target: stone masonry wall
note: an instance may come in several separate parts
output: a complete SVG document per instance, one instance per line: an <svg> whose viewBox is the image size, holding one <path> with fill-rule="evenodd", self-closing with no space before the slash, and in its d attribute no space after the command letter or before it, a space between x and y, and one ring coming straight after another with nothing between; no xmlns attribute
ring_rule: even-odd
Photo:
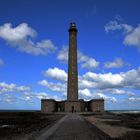
<svg viewBox="0 0 140 140"><path fill-rule="evenodd" d="M90 103L90 110L93 112L103 112L104 110L104 100L100 99L102 100L98 100L94 99L95 100L91 100Z"/></svg>
<svg viewBox="0 0 140 140"><path fill-rule="evenodd" d="M50 100L44 99L42 100L41 101L41 111L44 112L52 112L56 111L56 101L54 100Z"/></svg>
<svg viewBox="0 0 140 140"><path fill-rule="evenodd" d="M73 106L75 111L77 112L81 112L81 102L75 101L66 101L65 104L65 112L71 112L72 110L72 106Z"/></svg>

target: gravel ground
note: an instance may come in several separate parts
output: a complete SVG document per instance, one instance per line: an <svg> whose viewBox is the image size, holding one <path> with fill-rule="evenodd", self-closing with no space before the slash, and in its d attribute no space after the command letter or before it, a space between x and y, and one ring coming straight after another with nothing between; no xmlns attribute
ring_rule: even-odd
<svg viewBox="0 0 140 140"><path fill-rule="evenodd" d="M0 140L10 140L8 139L15 140L26 140L33 139L34 136L38 134L38 132L44 128L48 127L48 128L57 121L64 115L52 114L45 114L38 112L2 112L4 113L0 113Z"/></svg>
<svg viewBox="0 0 140 140"><path fill-rule="evenodd" d="M96 125L99 129L103 131L107 134L111 136L113 139L118 140L140 140L140 114L123 114L119 114L106 113L102 114L86 114L84 115L87 120L94 125Z"/></svg>

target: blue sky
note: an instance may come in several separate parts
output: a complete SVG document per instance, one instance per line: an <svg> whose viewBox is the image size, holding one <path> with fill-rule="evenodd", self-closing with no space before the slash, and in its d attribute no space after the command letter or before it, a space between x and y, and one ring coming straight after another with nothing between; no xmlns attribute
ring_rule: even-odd
<svg viewBox="0 0 140 140"><path fill-rule="evenodd" d="M79 91L79 98L84 98L85 100L89 100L93 98L105 98L105 109L140 109L140 64L139 60L140 56L140 19L139 15L140 11L139 7L140 3L139 0L75 0L11 0L0 0L0 109L40 109L40 102L41 98L53 98L57 100L66 100L67 68L68 29L71 21L76 22L78 33L78 57Z"/></svg>

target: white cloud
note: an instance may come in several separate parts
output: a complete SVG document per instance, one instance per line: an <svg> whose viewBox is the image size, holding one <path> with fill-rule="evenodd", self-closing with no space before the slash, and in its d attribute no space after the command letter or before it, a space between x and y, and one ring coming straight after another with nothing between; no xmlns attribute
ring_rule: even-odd
<svg viewBox="0 0 140 140"><path fill-rule="evenodd" d="M110 21L109 23L105 25L105 31L108 32L118 30L123 30L124 34L124 37L123 44L127 46L134 46L138 48L139 51L140 49L140 25L139 25L136 27L130 26L132 25L124 24L120 24L116 21Z"/></svg>
<svg viewBox="0 0 140 140"><path fill-rule="evenodd" d="M4 62L0 57L0 65L1 67L4 63Z"/></svg>
<svg viewBox="0 0 140 140"><path fill-rule="evenodd" d="M17 41L25 39L29 36L30 37L34 37L36 35L36 31L30 27L29 27L27 23L23 23L14 28L13 28L11 23L7 23L1 26L0 27L0 37L9 42L19 42Z"/></svg>
<svg viewBox="0 0 140 140"><path fill-rule="evenodd" d="M107 102L117 102L117 99L114 97L105 95L102 93L95 93L97 92L90 93L92 92L88 89L82 89L84 90L79 90L79 96L84 99L88 100L95 99L103 99Z"/></svg>
<svg viewBox="0 0 140 140"><path fill-rule="evenodd" d="M89 89L85 88L87 89L79 90L79 95L85 96L88 97L92 97L92 96Z"/></svg>
<svg viewBox="0 0 140 140"><path fill-rule="evenodd" d="M37 82L41 85L46 87L52 91L59 92L63 93L58 95L54 94L49 94L45 92L35 92L31 91L29 87L23 86L16 86L18 85L11 83L13 84L9 84L3 83L5 82L0 83L0 93L6 93L4 94L0 94L2 95L2 99L1 97L0 101L5 102L7 102L9 104L16 103L22 102L20 101L25 102L29 104L31 104L35 103L35 100L33 99L54 99L58 101L63 100L66 98L66 82L65 84L59 83L55 83L49 82L45 80L41 80L43 81ZM103 98L108 102L112 102L116 99L114 97L103 95L105 94L99 93L98 93L93 92L92 94L90 90L85 88L86 89L79 89L79 97L80 95L83 99L88 100L95 98ZM18 96L16 96L16 93L20 93L18 92L22 92L22 94L18 94ZM9 92L12 92L12 94L9 94Z"/></svg>
<svg viewBox="0 0 140 140"><path fill-rule="evenodd" d="M100 72L99 74L91 72L88 72L83 75L80 80L84 80L86 81L85 84L83 82L83 86L85 89L87 85L88 87L86 88L90 88L89 87L88 85L92 85L91 88L103 89L114 88L127 88L136 89L140 89L140 67L137 69L133 69L126 72L121 72L117 74L109 73L101 74Z"/></svg>
<svg viewBox="0 0 140 140"><path fill-rule="evenodd" d="M97 93L99 94L96 94L96 98L102 98L107 102L117 102L117 99L115 97L107 96L101 93Z"/></svg>
<svg viewBox="0 0 140 140"><path fill-rule="evenodd" d="M40 100L41 99L56 99L54 100L59 101L63 99L62 97L57 95L49 94L45 92L35 92L37 93L34 92L32 93L31 93L30 97L32 97L36 98Z"/></svg>
<svg viewBox="0 0 140 140"><path fill-rule="evenodd" d="M99 93L97 89L95 92L91 93L91 91L87 88L79 88L79 97L86 100L97 99L103 98L104 99L108 102L117 102L117 99L115 97L109 96L102 94L105 92L100 90L100 92ZM41 85L46 87L52 91L60 92L66 95L66 83L64 84L59 83L55 83L49 82L45 80L44 80L37 82ZM54 100L54 97L48 97L47 95L47 98L53 98ZM115 92L119 92L120 95L120 92L123 92L121 91L117 91ZM38 97L42 98L44 97L40 96Z"/></svg>
<svg viewBox="0 0 140 140"><path fill-rule="evenodd" d="M43 40L39 42L35 43L30 40L23 40L17 43L19 44L16 45L19 45L18 50L21 50L19 51L27 53L29 54L36 55L36 56L39 55L47 55L49 53L54 52L54 51L56 48L52 42L51 40Z"/></svg>
<svg viewBox="0 0 140 140"><path fill-rule="evenodd" d="M66 92L66 84L58 83L49 82L46 80L41 80L43 81L39 81L38 84L44 86L53 91L60 92Z"/></svg>
<svg viewBox="0 0 140 140"><path fill-rule="evenodd" d="M30 87L26 86L17 86L16 84L12 83L8 84L4 82L0 82L0 93L13 92L23 92L31 90L30 89Z"/></svg>
<svg viewBox="0 0 140 140"><path fill-rule="evenodd" d="M9 83L4 82L0 82L0 90L1 102L5 102L9 104L15 104L21 102L19 101L31 101L32 99L33 98L29 96L25 96L28 91L28 93L31 92L31 88L28 86L19 86L13 83L7 84ZM18 94L21 93L23 94ZM30 102L26 102L28 103Z"/></svg>
<svg viewBox="0 0 140 140"><path fill-rule="evenodd" d="M131 97L127 99L130 101L135 102L140 102L140 98L138 97Z"/></svg>
<svg viewBox="0 0 140 140"><path fill-rule="evenodd" d="M79 97L83 99L88 100L95 98L103 98L108 102L117 102L117 100L116 98L112 96L109 96L106 94L123 95L121 96L126 95L130 97L133 97L135 94L132 92L128 90L131 89L140 89L140 68L136 69L133 69L126 72L122 72L114 74L112 73L106 73L102 74L100 73L88 72L83 75L78 77L79 84L78 82L79 90ZM38 84L43 86L47 88L52 91L59 92L61 93L61 96L66 96L67 90L67 83L65 79L65 82L59 82L57 83L49 82L46 80L41 80L43 81L39 81ZM59 78L55 78L55 76L50 76L52 77L56 79L56 80L63 81L63 80ZM91 92L93 89L93 93ZM41 99L42 97L41 95L41 97L39 96ZM50 73L47 74L50 75ZM55 69L50 69L53 70Z"/></svg>
<svg viewBox="0 0 140 140"><path fill-rule="evenodd" d="M106 73L102 74L100 73L88 72L83 75L78 77L78 85L80 93L82 91L80 90L89 89L87 90L93 89L97 91L97 92L115 94L121 95L126 94L130 96L134 95L135 94L127 89L140 89L140 68L137 69L133 69L126 72L122 72L114 74L112 73ZM51 76L49 77L54 78L57 80L62 81L57 83L49 82L47 80L43 80L38 82L40 85L44 86L53 91L62 92L62 93L66 92L67 83L67 79L64 78L62 79L61 80L58 75L57 79L56 76ZM61 82L64 81L62 80L65 79L65 82ZM125 88L124 90L122 89Z"/></svg>
<svg viewBox="0 0 140 140"><path fill-rule="evenodd" d="M83 62L85 62L89 60L89 57L88 56L83 54L82 52L78 51L78 61L82 63Z"/></svg>
<svg viewBox="0 0 140 140"><path fill-rule="evenodd" d="M132 92L123 90L117 89L109 89L111 90L107 90L109 91L113 94L121 94L119 95L124 94L134 94Z"/></svg>
<svg viewBox="0 0 140 140"><path fill-rule="evenodd" d="M67 63L68 61L68 47L67 46L63 46L61 50L58 52L57 59L63 62Z"/></svg>
<svg viewBox="0 0 140 140"><path fill-rule="evenodd" d="M123 85L126 87L137 89L140 89L140 66L137 70L133 69L128 71L129 72L123 73L122 72L122 76L124 80L123 81Z"/></svg>
<svg viewBox="0 0 140 140"><path fill-rule="evenodd" d="M93 82L88 80L88 79L83 78L79 78L78 82L79 80L78 85L80 89L89 88L95 88L96 87L96 83Z"/></svg>
<svg viewBox="0 0 140 140"><path fill-rule="evenodd" d="M64 70L57 68L50 68L44 72L44 76L52 78L58 80L63 81L67 81L67 74Z"/></svg>
<svg viewBox="0 0 140 140"><path fill-rule="evenodd" d="M63 99L62 97L57 95L49 94L45 92L38 92L28 91L24 91L26 92L22 92L24 93L19 95L20 96L15 96L15 93L11 94L6 93L4 94L3 95L1 99L0 97L0 101L3 102L5 102L9 104L16 104L22 102L29 104L35 104L36 102L36 98L37 100L46 99L54 99L58 101Z"/></svg>
<svg viewBox="0 0 140 140"><path fill-rule="evenodd" d="M93 58L87 56L82 53L83 52L78 51L78 60L81 64L82 62L81 66L82 68L93 69L97 68L99 66L99 62L97 61Z"/></svg>
<svg viewBox="0 0 140 140"><path fill-rule="evenodd" d="M103 98L105 101L110 102L117 102L117 99L114 97L108 96L101 93L97 93L97 95L96 93L94 97L97 98Z"/></svg>
<svg viewBox="0 0 140 140"><path fill-rule="evenodd" d="M104 63L104 67L107 68L118 68L122 67L126 65L128 65L128 64L124 62L121 58L117 58L112 62L108 62Z"/></svg>
<svg viewBox="0 0 140 140"><path fill-rule="evenodd" d="M34 43L31 39L35 37L37 33L36 32L33 28L29 27L27 23L23 23L19 25L16 27L12 27L12 24L8 23L4 24L5 25L0 26L0 38L1 38L8 42L9 45L18 49L19 51L34 55L45 55L49 53L54 51L56 48L52 41L50 40L43 40L39 42Z"/></svg>
<svg viewBox="0 0 140 140"><path fill-rule="evenodd" d="M98 90L98 92L101 92L106 94L111 93L111 94L122 95L126 94L130 96L136 95L132 92L127 90L118 89L114 88L109 88L111 89L106 89Z"/></svg>
<svg viewBox="0 0 140 140"><path fill-rule="evenodd" d="M110 73L104 74L99 73L99 74L94 73L90 72L87 72L87 73L83 75L83 79L84 79L88 81L93 83L95 89L96 88L107 88L120 87L123 79L120 74L114 74Z"/></svg>
<svg viewBox="0 0 140 140"><path fill-rule="evenodd" d="M99 62L94 59L95 58L88 57L88 56L83 54L82 52L78 51L78 63L80 63L82 68L93 69L97 68L99 66ZM62 48L63 49L58 52L57 59L63 62L66 62L67 64L68 60L68 47L67 46L63 46Z"/></svg>
<svg viewBox="0 0 140 140"><path fill-rule="evenodd" d="M94 59L93 58L89 58L86 62L81 65L82 68L94 69L98 67L99 66L99 62L98 62Z"/></svg>
<svg viewBox="0 0 140 140"><path fill-rule="evenodd" d="M105 30L106 32L118 30L124 30L124 33L128 33L132 31L133 30L133 26L126 24L119 24L115 19L114 21L110 21L109 23L105 25Z"/></svg>
<svg viewBox="0 0 140 140"><path fill-rule="evenodd" d="M17 98L23 101L31 101L33 99L29 96L24 96L19 98Z"/></svg>
<svg viewBox="0 0 140 140"><path fill-rule="evenodd" d="M49 97L49 95L45 92L25 92L24 94L24 98L29 97L31 98L29 99L33 98L42 99L48 99Z"/></svg>
<svg viewBox="0 0 140 140"><path fill-rule="evenodd" d="M48 99L49 98L47 93L43 92L39 92L41 93L37 93L36 97L39 99Z"/></svg>
<svg viewBox="0 0 140 140"><path fill-rule="evenodd" d="M137 26L139 27L137 27L130 33L125 36L123 43L126 45L131 46L135 46L139 48L140 50L140 25Z"/></svg>

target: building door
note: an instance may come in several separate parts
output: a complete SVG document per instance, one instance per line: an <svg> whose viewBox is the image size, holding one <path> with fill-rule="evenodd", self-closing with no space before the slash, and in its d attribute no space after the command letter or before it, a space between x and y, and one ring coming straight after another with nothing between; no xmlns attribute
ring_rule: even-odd
<svg viewBox="0 0 140 140"><path fill-rule="evenodd" d="M71 107L72 110L72 114L74 111L74 106L72 106L72 109Z"/></svg>
<svg viewBox="0 0 140 140"><path fill-rule="evenodd" d="M61 110L59 106L58 108L58 112L62 111Z"/></svg>
<svg viewBox="0 0 140 140"><path fill-rule="evenodd" d="M89 111L88 110L87 106L86 108L85 106L85 112Z"/></svg>

